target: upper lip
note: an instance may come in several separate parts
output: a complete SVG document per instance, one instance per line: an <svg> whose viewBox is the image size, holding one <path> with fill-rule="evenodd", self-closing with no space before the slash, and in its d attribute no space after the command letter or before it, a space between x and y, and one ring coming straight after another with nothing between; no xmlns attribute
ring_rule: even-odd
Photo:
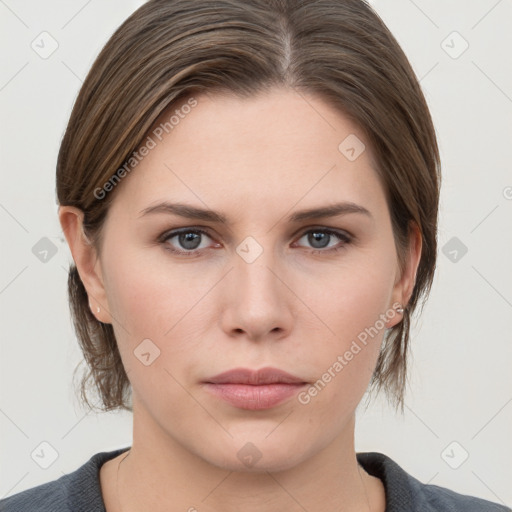
<svg viewBox="0 0 512 512"><path fill-rule="evenodd" d="M240 384L259 385L281 383L296 384L305 383L303 380L289 373L279 369L270 367L268 367L257 370L242 368L235 368L217 375L207 380L206 383L223 384Z"/></svg>

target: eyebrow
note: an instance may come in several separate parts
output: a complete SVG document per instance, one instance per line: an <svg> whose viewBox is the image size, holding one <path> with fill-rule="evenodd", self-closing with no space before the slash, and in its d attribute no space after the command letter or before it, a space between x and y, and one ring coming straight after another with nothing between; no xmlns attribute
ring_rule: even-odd
<svg viewBox="0 0 512 512"><path fill-rule="evenodd" d="M208 209L199 208L181 203L162 202L156 205L141 210L141 217L151 214L163 213L176 215L191 219L227 224L227 217L221 213ZM362 214L372 218L372 215L369 210L362 206L352 202L343 202L323 207L307 209L296 212L287 217L287 222L299 222L301 221L332 217L350 214Z"/></svg>

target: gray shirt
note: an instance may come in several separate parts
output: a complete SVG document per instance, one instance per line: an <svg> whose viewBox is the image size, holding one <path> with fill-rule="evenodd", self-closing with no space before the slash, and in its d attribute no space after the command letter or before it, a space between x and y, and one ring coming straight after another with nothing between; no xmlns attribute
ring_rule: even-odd
<svg viewBox="0 0 512 512"><path fill-rule="evenodd" d="M357 453L357 460L368 473L381 479L385 488L386 496L386 512L512 512L510 508L481 499L461 494L436 485L424 484L410 475L389 457L379 452ZM0 512L105 512L99 478L99 469L103 463L128 450L129 447L113 451L97 453L78 469L53 481L25 490L0 501Z"/></svg>

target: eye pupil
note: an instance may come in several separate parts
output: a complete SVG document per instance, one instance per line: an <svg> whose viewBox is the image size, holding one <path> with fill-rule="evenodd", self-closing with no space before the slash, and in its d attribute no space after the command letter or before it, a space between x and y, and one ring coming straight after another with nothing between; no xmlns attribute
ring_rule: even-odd
<svg viewBox="0 0 512 512"><path fill-rule="evenodd" d="M313 247L318 248L322 248L327 246L329 242L330 236L329 234L320 232L313 232L308 235L309 241ZM319 245L315 245L318 243L319 241Z"/></svg>
<svg viewBox="0 0 512 512"><path fill-rule="evenodd" d="M192 232L187 232L179 234L179 242L182 247L186 249L193 250L197 248L200 244L200 234Z"/></svg>

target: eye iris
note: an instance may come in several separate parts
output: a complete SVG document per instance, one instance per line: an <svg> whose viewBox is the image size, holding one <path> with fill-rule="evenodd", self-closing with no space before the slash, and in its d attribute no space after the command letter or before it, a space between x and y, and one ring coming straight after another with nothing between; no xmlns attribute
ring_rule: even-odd
<svg viewBox="0 0 512 512"><path fill-rule="evenodd" d="M327 246L329 242L330 236L329 234L320 232L313 232L308 235L308 240L311 245L316 248L322 248ZM319 241L319 245L315 245L318 243Z"/></svg>
<svg viewBox="0 0 512 512"><path fill-rule="evenodd" d="M201 235L198 233L188 232L186 233L181 233L178 238L180 244L183 248L193 250L198 247L200 243L200 239Z"/></svg>

